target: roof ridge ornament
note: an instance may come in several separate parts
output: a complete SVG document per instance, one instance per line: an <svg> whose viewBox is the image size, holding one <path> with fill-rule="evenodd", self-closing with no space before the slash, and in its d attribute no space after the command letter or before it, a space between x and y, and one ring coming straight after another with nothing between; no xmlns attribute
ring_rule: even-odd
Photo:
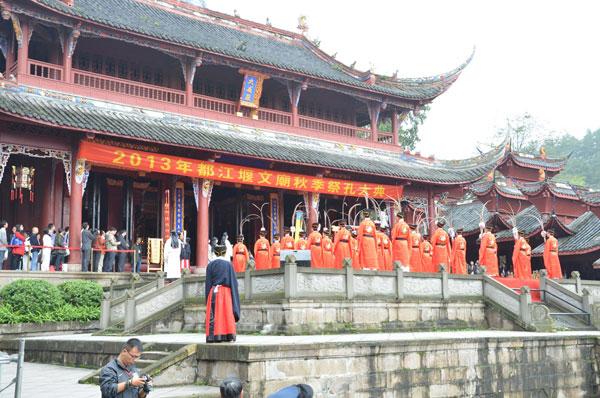
<svg viewBox="0 0 600 398"><path fill-rule="evenodd" d="M308 19L306 15L300 15L298 19L298 24L297 29L299 29L300 30L302 35L305 36L305 35L309 28L307 21Z"/></svg>

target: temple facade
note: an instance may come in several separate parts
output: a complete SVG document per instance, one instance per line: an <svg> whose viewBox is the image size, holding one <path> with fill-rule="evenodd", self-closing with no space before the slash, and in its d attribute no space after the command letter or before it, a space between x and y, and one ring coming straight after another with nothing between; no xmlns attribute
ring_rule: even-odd
<svg viewBox="0 0 600 398"><path fill-rule="evenodd" d="M51 223L79 232L83 221L98 229L113 227L127 230L130 238L165 238L169 230L185 231L196 245L191 264L206 266L209 237L244 233L250 246L263 225L271 236L293 222L300 209L307 224L317 220L327 226L342 218L354 224L360 207L371 207L391 225L400 206L425 229L434 222L437 200L463 196L465 188L490 173L506 153L502 145L481 157L448 162L409 153L399 146L397 134L379 131L379 122L390 119L394 133L408 112L416 112L450 88L472 58L448 73L425 78L407 79L358 71L341 63L319 49L302 35L175 1L127 0L11 0L1 2L0 108L1 128L0 214L11 224L42 227ZM70 247L79 247L79 234L71 234ZM79 252L71 252L70 263L80 263Z"/></svg>

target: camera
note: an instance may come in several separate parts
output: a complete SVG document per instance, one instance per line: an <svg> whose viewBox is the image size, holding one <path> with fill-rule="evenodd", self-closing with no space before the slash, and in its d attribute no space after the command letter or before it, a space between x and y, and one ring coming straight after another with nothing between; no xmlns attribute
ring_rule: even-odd
<svg viewBox="0 0 600 398"><path fill-rule="evenodd" d="M153 391L153 387L148 382L152 380L152 377L149 375L145 375L140 377L143 379L145 379L145 382L143 387L143 391L147 393Z"/></svg>

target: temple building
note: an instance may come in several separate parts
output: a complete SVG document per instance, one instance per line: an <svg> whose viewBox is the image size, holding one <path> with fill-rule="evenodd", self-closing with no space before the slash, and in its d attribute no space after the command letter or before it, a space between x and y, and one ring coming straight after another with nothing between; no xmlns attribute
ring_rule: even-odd
<svg viewBox="0 0 600 398"><path fill-rule="evenodd" d="M468 242L468 260L476 261L478 256L480 224L493 225L498 245L499 262L506 264L508 270L512 269L512 253L514 245L513 228L523 231L533 247L532 254L532 269L543 269L544 231L553 228L559 243L559 255L564 274L568 276L573 271L579 271L584 279L598 279L600 265L594 262L600 258L600 203L598 190L552 181L552 178L562 171L570 157L552 159L546 157L543 150L539 155L524 154L513 151L508 143L504 156L495 168L495 172L488 175L486 179L470 185L468 189L470 200L455 201L439 205L441 217L448 221L448 227L464 228L464 235Z"/></svg>
<svg viewBox="0 0 600 398"><path fill-rule="evenodd" d="M129 238L166 238L169 230L185 231L195 245L192 264L206 266L209 237L244 233L250 246L262 225L273 235L294 220L301 209L308 225L317 220L326 225L343 218L353 222L361 207L370 206L393 224L398 203L410 214L410 220L432 225L438 200L462 197L464 189L489 174L507 154L503 145L477 158L455 161L442 161L403 151L396 134L379 131L379 122L390 119L394 133L409 111L416 113L452 86L472 57L450 72L430 77L410 79L358 71L335 60L302 35L172 0L32 0L1 1L0 44L0 116L3 121L0 131L0 215L10 222L42 227L51 223L79 232L83 221L98 229L113 227L127 229ZM71 234L70 247L79 247L79 234ZM80 263L79 253L71 252L70 263Z"/></svg>

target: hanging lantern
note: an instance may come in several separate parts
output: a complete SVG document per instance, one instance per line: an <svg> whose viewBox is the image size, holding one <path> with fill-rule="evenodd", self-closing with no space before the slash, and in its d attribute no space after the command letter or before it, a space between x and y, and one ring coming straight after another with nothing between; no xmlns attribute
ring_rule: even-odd
<svg viewBox="0 0 600 398"><path fill-rule="evenodd" d="M22 190L24 189L29 190L29 198L30 202L34 202L34 175L35 169L31 167L27 167L21 166L20 167L12 166L12 179L11 200L15 200L19 199L22 205L23 201L23 197Z"/></svg>

